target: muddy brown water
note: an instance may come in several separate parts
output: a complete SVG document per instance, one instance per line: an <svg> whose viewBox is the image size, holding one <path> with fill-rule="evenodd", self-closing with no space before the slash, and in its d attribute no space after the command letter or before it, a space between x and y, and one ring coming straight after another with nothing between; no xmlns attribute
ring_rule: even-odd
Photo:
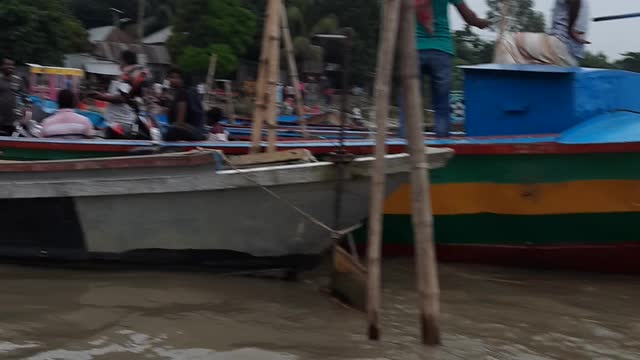
<svg viewBox="0 0 640 360"><path fill-rule="evenodd" d="M364 336L366 327L364 315L347 308L328 297L322 290L328 282L326 268L307 273L297 282L196 272L99 270L68 270L52 268L0 265L0 359L48 360L53 359L85 360L98 359L252 360L343 359L365 360L398 359L523 359L640 359L640 283L636 277L450 265L441 265L443 346L437 349L426 348L419 343L412 260L385 260L384 279L383 340L379 343L368 342Z"/></svg>

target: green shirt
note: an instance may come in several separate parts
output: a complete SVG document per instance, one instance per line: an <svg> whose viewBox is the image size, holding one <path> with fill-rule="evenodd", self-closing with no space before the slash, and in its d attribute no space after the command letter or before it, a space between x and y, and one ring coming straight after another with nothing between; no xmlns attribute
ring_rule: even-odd
<svg viewBox="0 0 640 360"><path fill-rule="evenodd" d="M431 35L426 32L426 30L418 20L417 25L416 33L417 41L417 50L437 50L454 55L455 55L454 45L449 26L448 7L449 3L453 5L458 5L464 2L464 0L432 0L435 33Z"/></svg>

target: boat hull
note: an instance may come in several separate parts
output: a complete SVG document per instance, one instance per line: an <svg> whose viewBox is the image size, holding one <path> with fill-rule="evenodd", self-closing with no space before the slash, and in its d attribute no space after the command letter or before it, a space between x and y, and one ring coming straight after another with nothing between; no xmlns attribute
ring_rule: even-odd
<svg viewBox="0 0 640 360"><path fill-rule="evenodd" d="M456 149L458 154L448 167L431 172L433 209L435 217L435 236L440 260L447 261L553 268L606 272L640 273L640 237L640 158L640 152L608 152L606 147L600 149L606 152L595 153L589 148L574 146L554 153L544 152L542 147L531 147L525 153L507 152L495 154L496 147L480 147L471 152L462 148ZM410 187L405 184L392 194L386 201L384 225L385 252L390 255L407 255L413 252L413 237L411 229ZM365 241L365 233L360 233L360 240Z"/></svg>
<svg viewBox="0 0 640 360"><path fill-rule="evenodd" d="M323 162L268 167L243 170L220 170L210 151L195 157L182 154L71 161L35 162L4 162L0 169L0 225L3 234L0 238L0 256L8 257L90 261L99 260L115 260L151 262L180 258L192 265L197 262L228 265L233 260L239 260L238 266L267 262L270 267L276 262L300 264L297 259L319 257L333 245L332 233L326 226L340 230L352 227L362 222L367 216L372 158L360 158L347 165L344 171L344 190L339 224L334 224L335 188L339 174L335 164ZM409 163L407 154L387 156L388 194L406 180ZM437 166L444 166L452 152L436 150L431 156Z"/></svg>
<svg viewBox="0 0 640 360"><path fill-rule="evenodd" d="M163 151L184 151L199 148L211 150L221 150L227 155L241 155L248 154L252 145L247 141L215 142L188 142L156 143L149 141L86 140L35 139L4 137L0 137L0 158L6 160L30 161L57 160L64 160L126 156ZM337 140L301 140L297 141L281 141L276 144L278 150L307 149L317 156L327 155L337 151L342 148ZM344 150L358 156L372 155L376 146L374 140L346 140ZM388 143L388 154L399 154L406 152L406 142L401 139L391 139ZM262 145L266 149L266 142Z"/></svg>

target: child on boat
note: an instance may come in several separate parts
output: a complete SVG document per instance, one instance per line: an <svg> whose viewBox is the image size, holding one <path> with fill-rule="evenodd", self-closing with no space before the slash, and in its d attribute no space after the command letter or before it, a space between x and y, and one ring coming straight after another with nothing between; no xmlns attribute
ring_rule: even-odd
<svg viewBox="0 0 640 360"><path fill-rule="evenodd" d="M209 135L209 141L229 141L229 133L220 123L224 116L222 109L218 107L214 107L207 112L207 121L210 128Z"/></svg>

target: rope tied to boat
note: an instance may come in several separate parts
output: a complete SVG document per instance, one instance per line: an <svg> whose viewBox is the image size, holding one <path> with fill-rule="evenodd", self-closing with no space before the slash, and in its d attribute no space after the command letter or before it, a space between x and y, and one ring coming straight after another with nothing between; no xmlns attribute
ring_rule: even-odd
<svg viewBox="0 0 640 360"><path fill-rule="evenodd" d="M281 202L295 211L310 222L330 233L332 238L335 242L339 242L352 232L360 228L363 224L358 224L344 229L338 230L334 229L320 220L281 196L272 190L260 184L259 182L255 180L244 171L234 166L228 159L224 158L224 162L232 169L240 174L244 178L258 187L277 200Z"/></svg>

